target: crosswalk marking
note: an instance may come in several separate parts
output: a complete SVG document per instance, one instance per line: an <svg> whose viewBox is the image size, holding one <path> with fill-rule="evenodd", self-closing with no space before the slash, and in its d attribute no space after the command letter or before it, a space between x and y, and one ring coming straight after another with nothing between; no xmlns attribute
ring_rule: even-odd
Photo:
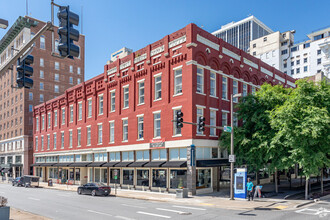
<svg viewBox="0 0 330 220"><path fill-rule="evenodd" d="M164 218L172 218L169 216L162 215L151 213L138 211L137 213L140 214L148 215L153 216Z"/></svg>
<svg viewBox="0 0 330 220"><path fill-rule="evenodd" d="M155 208L158 210L164 211L173 212L181 214L186 213L181 211L168 209L161 208Z"/></svg>
<svg viewBox="0 0 330 220"><path fill-rule="evenodd" d="M195 210L199 210L203 211L207 210L203 208L192 207L180 206L174 205L171 207L182 208Z"/></svg>

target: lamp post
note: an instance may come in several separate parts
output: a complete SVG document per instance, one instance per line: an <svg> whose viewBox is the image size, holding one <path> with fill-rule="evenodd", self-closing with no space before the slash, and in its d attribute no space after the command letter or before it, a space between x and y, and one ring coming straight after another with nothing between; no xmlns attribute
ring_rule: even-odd
<svg viewBox="0 0 330 220"><path fill-rule="evenodd" d="M8 21L0 18L0 28L5 29L8 27Z"/></svg>
<svg viewBox="0 0 330 220"><path fill-rule="evenodd" d="M231 94L231 150L230 157L232 158L230 162L231 177L230 178L230 200L234 200L234 165L235 161L234 150L234 133L233 116L234 111L233 108L233 99L236 98L240 97L243 95L240 93L238 94L234 94L236 95Z"/></svg>

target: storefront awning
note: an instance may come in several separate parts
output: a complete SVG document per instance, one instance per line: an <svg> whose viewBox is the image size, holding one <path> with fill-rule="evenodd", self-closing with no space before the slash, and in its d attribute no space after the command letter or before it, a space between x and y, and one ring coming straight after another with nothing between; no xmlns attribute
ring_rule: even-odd
<svg viewBox="0 0 330 220"><path fill-rule="evenodd" d="M57 163L52 165L52 166L63 167L67 167L72 164L72 162L70 163Z"/></svg>
<svg viewBox="0 0 330 220"><path fill-rule="evenodd" d="M148 163L149 162L134 162L130 164L129 163L128 167L143 167L144 165Z"/></svg>
<svg viewBox="0 0 330 220"><path fill-rule="evenodd" d="M39 167L40 166L44 166L45 163L37 163L30 165L33 166L38 166Z"/></svg>
<svg viewBox="0 0 330 220"><path fill-rule="evenodd" d="M110 163L106 163L101 166L103 167L115 167L113 166L117 164L120 162L108 162Z"/></svg>
<svg viewBox="0 0 330 220"><path fill-rule="evenodd" d="M24 165L22 164L11 164L12 167L22 167Z"/></svg>
<svg viewBox="0 0 330 220"><path fill-rule="evenodd" d="M92 162L78 162L70 164L67 166L72 167L86 167Z"/></svg>
<svg viewBox="0 0 330 220"><path fill-rule="evenodd" d="M88 163L87 167L100 167L107 162L94 162L89 164Z"/></svg>
<svg viewBox="0 0 330 220"><path fill-rule="evenodd" d="M185 161L168 161L166 162L160 166L163 167L170 167L168 168L175 167L177 168L182 167L187 167L187 162Z"/></svg>
<svg viewBox="0 0 330 220"><path fill-rule="evenodd" d="M50 167L48 166L52 166L58 163L44 163L43 166Z"/></svg>
<svg viewBox="0 0 330 220"><path fill-rule="evenodd" d="M113 166L116 167L126 167L134 162L121 162Z"/></svg>
<svg viewBox="0 0 330 220"><path fill-rule="evenodd" d="M149 162L145 165L143 166L146 167L159 167L165 163L167 161L160 161L156 162Z"/></svg>
<svg viewBox="0 0 330 220"><path fill-rule="evenodd" d="M225 165L229 165L229 163L228 159L219 159L215 160L197 160L197 167L217 167Z"/></svg>

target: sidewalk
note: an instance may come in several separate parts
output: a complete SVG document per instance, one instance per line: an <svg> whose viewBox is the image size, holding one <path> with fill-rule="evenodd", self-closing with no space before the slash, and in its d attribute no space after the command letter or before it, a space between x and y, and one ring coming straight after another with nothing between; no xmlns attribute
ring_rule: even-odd
<svg viewBox="0 0 330 220"><path fill-rule="evenodd" d="M299 200L270 199L264 198L258 198L253 201L248 202L247 200L243 199L235 199L234 201L224 197L223 193L219 192L215 193L198 196L191 196L188 198L176 198L176 194L163 193L151 192L135 190L131 190L117 189L117 197L121 197L135 199L148 200L162 202L169 202L187 206L205 206L217 208L237 210L254 210L252 209L261 210L293 210L296 206L304 204L311 201ZM65 185L55 184L51 187L48 186L47 183L40 183L40 187L59 190L72 191L77 191L78 186L70 185ZM115 191L113 187L110 195L115 196Z"/></svg>
<svg viewBox="0 0 330 220"><path fill-rule="evenodd" d="M37 215L27 212L13 208L10 208L10 220L49 220L51 219L41 216Z"/></svg>

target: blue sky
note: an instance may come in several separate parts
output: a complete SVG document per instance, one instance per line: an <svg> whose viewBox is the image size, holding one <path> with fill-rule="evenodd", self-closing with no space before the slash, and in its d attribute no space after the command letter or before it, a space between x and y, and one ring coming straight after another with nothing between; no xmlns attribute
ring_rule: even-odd
<svg viewBox="0 0 330 220"><path fill-rule="evenodd" d="M307 1L303 0L261 0L257 1L249 0L233 0L229 1L215 0L139 0L55 0L55 3L62 5L70 5L71 10L80 15L83 10L83 22L83 32L86 36L85 73L85 81L103 72L103 68L111 53L125 46L135 51L191 23L195 23L210 32L217 30L223 25L233 21L238 21L250 15L255 16L274 31L296 30L295 39L297 41L307 38L307 34L317 29L330 26L330 0ZM19 17L26 15L26 0L0 0L0 18L7 19L10 25ZM28 0L28 12L30 16L46 21L50 21L50 0ZM7 31L0 29L0 39Z"/></svg>

